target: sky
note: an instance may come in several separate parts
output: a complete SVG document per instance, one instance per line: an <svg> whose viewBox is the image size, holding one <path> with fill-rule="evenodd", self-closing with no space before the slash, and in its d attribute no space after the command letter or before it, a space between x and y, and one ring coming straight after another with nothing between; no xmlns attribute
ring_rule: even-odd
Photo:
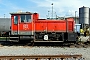
<svg viewBox="0 0 90 60"><path fill-rule="evenodd" d="M6 18L10 18L10 13L15 12L21 11L25 12L28 11L34 13L36 12L40 14L39 15L40 17L38 18L43 18L52 17L52 5L53 7L53 14L54 18L57 14L57 16L65 17L70 16L75 16L75 11L77 11L76 14L76 16L79 16L79 8L85 6L86 7L90 7L90 3L89 0L0 0L0 18L3 18L5 15ZM53 2L53 6L52 4Z"/></svg>

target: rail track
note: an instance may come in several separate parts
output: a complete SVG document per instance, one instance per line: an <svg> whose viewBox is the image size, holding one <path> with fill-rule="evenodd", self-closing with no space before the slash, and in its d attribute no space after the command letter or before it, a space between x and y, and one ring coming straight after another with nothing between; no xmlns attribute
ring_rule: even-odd
<svg viewBox="0 0 90 60"><path fill-rule="evenodd" d="M0 46L31 46L32 47L37 46L41 47L39 46L48 47L60 47L64 48L62 47L75 48L86 48L90 47L90 43L84 43L80 42L82 43L72 44L74 43L69 44L65 43L66 44L60 43L47 43L43 42L45 43L41 43L37 42L39 43L34 43L33 45L30 43L22 43L14 42L6 41L8 42L2 41L0 41Z"/></svg>
<svg viewBox="0 0 90 60"><path fill-rule="evenodd" d="M69 59L74 60L78 59L77 60L83 59L82 56L83 55L32 55L30 56L0 56L0 60L68 60Z"/></svg>

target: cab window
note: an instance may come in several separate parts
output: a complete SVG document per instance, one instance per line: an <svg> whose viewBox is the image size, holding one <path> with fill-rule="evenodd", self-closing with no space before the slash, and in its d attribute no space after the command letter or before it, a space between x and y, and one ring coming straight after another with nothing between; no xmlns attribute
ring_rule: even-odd
<svg viewBox="0 0 90 60"><path fill-rule="evenodd" d="M20 15L21 21L22 22L31 22L31 16L29 15Z"/></svg>
<svg viewBox="0 0 90 60"><path fill-rule="evenodd" d="M14 24L18 24L18 16L14 16Z"/></svg>

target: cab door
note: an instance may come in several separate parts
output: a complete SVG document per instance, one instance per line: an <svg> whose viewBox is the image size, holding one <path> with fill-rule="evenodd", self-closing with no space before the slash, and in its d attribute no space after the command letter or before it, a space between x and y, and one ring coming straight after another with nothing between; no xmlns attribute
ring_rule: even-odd
<svg viewBox="0 0 90 60"><path fill-rule="evenodd" d="M16 35L20 34L19 33L19 16L17 15L13 15L11 19L11 34Z"/></svg>

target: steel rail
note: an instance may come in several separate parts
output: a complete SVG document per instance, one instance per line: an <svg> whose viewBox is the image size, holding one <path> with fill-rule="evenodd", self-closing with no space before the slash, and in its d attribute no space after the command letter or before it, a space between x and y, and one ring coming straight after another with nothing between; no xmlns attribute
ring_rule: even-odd
<svg viewBox="0 0 90 60"><path fill-rule="evenodd" d="M73 59L81 58L83 56L81 55L33 55L29 56L0 56L0 60L18 60L16 59L20 60L18 59L22 60L26 60L30 59L28 60L32 59L33 60L33 59L37 60L40 59L38 60L45 59L43 60L47 59L51 60L58 59L65 60L63 59L70 58L75 58Z"/></svg>

